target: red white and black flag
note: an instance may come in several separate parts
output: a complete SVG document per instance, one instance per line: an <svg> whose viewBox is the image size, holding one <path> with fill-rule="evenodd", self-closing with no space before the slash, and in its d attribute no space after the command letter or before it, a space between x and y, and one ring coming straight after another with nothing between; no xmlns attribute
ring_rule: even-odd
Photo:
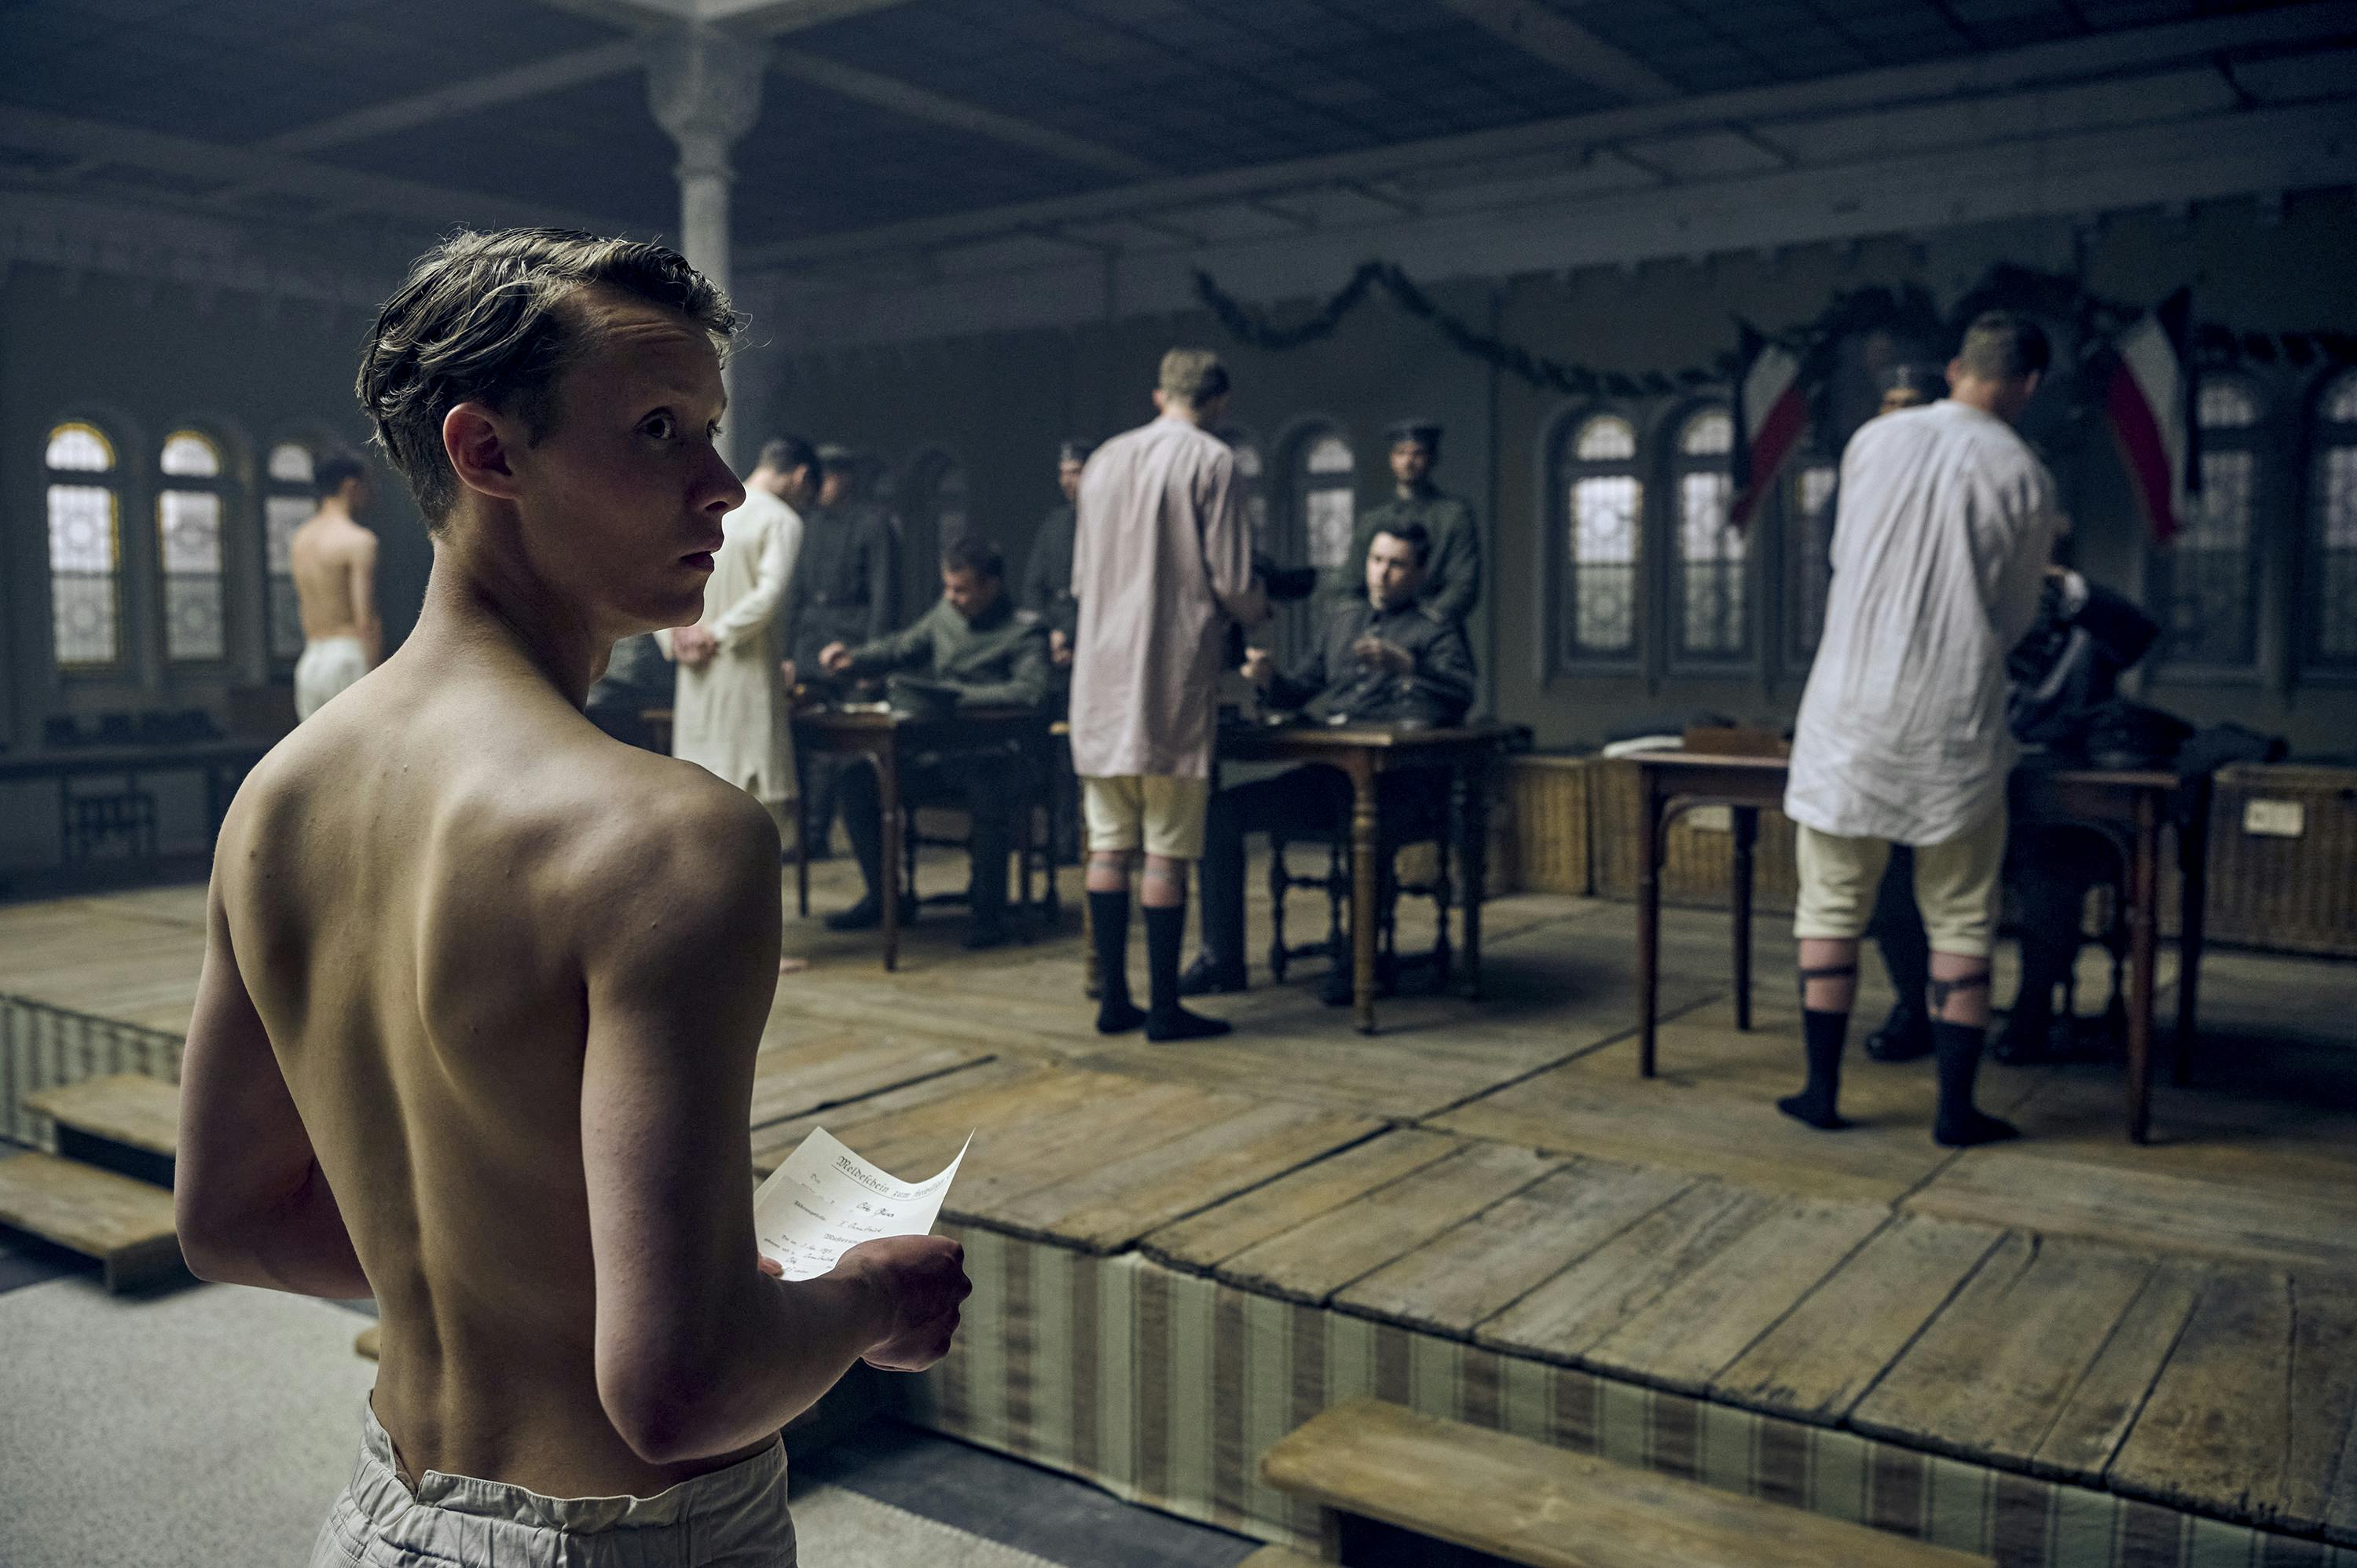
<svg viewBox="0 0 2357 1568"><path fill-rule="evenodd" d="M1738 432L1731 466L1735 495L1729 520L1736 528L1744 528L1769 494L1780 471L1799 444L1807 422L1806 401L1799 381L1800 361L1791 351L1770 340L1746 323L1738 322L1739 353L1734 414Z"/></svg>
<svg viewBox="0 0 2357 1568"><path fill-rule="evenodd" d="M2194 372L2188 351L2190 320L2190 289L2180 288L2120 335L2113 344L2116 362L2106 392L2105 411L2134 491L2156 542L2166 543L2188 519L2187 499L2199 486L2192 411Z"/></svg>

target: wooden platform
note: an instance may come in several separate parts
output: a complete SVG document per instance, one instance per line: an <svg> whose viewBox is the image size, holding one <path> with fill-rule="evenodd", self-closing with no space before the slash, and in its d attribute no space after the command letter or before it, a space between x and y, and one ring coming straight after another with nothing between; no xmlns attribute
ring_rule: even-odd
<svg viewBox="0 0 2357 1568"><path fill-rule="evenodd" d="M1485 1002L1408 993L1384 1004L1383 1034L1362 1038L1315 998L1318 973L1200 1004L1239 1025L1225 1039L1176 1047L1093 1034L1074 935L976 956L959 950L960 918L931 915L906 935L900 973L883 975L867 940L790 919L787 942L814 966L781 985L756 1083L750 1152L764 1170L820 1123L899 1175L928 1176L976 1134L945 1219L1093 1258L1140 1258L1240 1293L1648 1390L2290 1535L2357 1545L2357 1025L2349 964L2216 952L2207 966L2196 1088L2158 1090L2152 1146L2120 1141L2115 1068L1986 1069L1983 1101L2023 1126L2019 1144L1956 1154L1930 1142L1931 1065L1879 1066L1854 1052L1843 1091L1854 1130L1818 1134L1771 1110L1798 1077L1799 1033L1781 922L1763 921L1753 1031L1733 1029L1722 916L1674 910L1664 918L1663 1077L1634 1074L1632 920L1625 905L1526 894L1491 906ZM0 993L149 1026L186 1017L202 940L200 889L0 908ZM847 867L816 867L820 911L849 902ZM1857 1034L1889 1003L1870 963ZM931 886L952 882L956 867L929 860ZM2082 997L2104 993L2091 963ZM1402 945L1423 936L1407 908Z"/></svg>
<svg viewBox="0 0 2357 1568"><path fill-rule="evenodd" d="M0 1225L41 1236L99 1262L108 1291L124 1289L176 1273L181 1266L170 1191L154 1185L38 1152L25 1152L0 1157Z"/></svg>

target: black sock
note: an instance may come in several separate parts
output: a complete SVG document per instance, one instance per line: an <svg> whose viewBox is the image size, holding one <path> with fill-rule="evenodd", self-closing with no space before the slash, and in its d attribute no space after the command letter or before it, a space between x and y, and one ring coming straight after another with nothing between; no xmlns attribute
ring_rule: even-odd
<svg viewBox="0 0 2357 1568"><path fill-rule="evenodd" d="M1980 1112L1974 1103L1974 1089L1986 1032L1983 1026L1934 1019L1932 1026L1935 1046L1938 1085L1938 1107L1934 1131L1935 1142L1949 1147L1965 1147L2017 1137L2018 1130L2008 1122Z"/></svg>
<svg viewBox="0 0 2357 1568"><path fill-rule="evenodd" d="M1149 1008L1146 1023L1146 1038L1156 1042L1212 1036L1230 1032L1229 1023L1193 1014L1180 1006L1178 991L1179 958L1183 941L1186 911L1184 904L1168 907L1147 906L1145 909L1149 975Z"/></svg>
<svg viewBox="0 0 2357 1568"><path fill-rule="evenodd" d="M1134 1005L1126 982L1127 935L1130 898L1128 892L1088 892L1091 923L1100 975L1098 1031L1113 1035L1138 1026L1145 1015Z"/></svg>
<svg viewBox="0 0 2357 1568"><path fill-rule="evenodd" d="M1778 1108L1788 1115L1819 1130L1837 1130L1848 1124L1836 1112L1840 1064L1849 1020L1849 1013L1803 1009L1807 1079L1802 1092L1778 1100Z"/></svg>

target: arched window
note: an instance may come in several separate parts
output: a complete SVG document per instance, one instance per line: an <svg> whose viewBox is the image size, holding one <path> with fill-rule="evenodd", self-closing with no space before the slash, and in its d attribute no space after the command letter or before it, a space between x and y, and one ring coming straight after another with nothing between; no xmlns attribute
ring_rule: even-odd
<svg viewBox="0 0 2357 1568"><path fill-rule="evenodd" d="M1783 542L1788 612L1785 618L1787 650L1793 662L1804 666L1812 660L1821 638L1831 577L1830 551L1835 521L1838 464L1813 444L1797 456L1783 486L1786 528Z"/></svg>
<svg viewBox="0 0 2357 1568"><path fill-rule="evenodd" d="M1247 429L1232 427L1218 433L1233 453L1237 475L1242 486L1244 510L1254 550L1275 559L1279 556L1273 544L1265 478L1265 464L1256 436Z"/></svg>
<svg viewBox="0 0 2357 1568"><path fill-rule="evenodd" d="M267 460L264 507L264 546L269 650L274 660L291 660L300 655L305 642L299 607L291 569L290 543L293 532L316 511L315 454L301 443L287 441L274 446Z"/></svg>
<svg viewBox="0 0 2357 1568"><path fill-rule="evenodd" d="M1626 659L1637 653L1638 572L1643 489L1637 464L1638 445L1635 425L1619 413L1600 413L1583 419L1560 446L1556 461L1558 520L1564 552L1559 608L1561 653L1566 660Z"/></svg>
<svg viewBox="0 0 2357 1568"><path fill-rule="evenodd" d="M2309 512L2310 562L2304 575L2312 587L2309 613L2309 660L2318 666L2345 670L2357 668L2357 371L2352 371L2328 385L2316 403Z"/></svg>
<svg viewBox="0 0 2357 1568"><path fill-rule="evenodd" d="M216 660L225 656L222 567L225 482L220 447L209 436L183 428L167 436L158 461L164 482L156 499L166 656L171 661Z"/></svg>
<svg viewBox="0 0 2357 1568"><path fill-rule="evenodd" d="M1297 515L1301 521L1306 563L1322 573L1344 573L1351 564L1347 559L1354 524L1354 455L1348 442L1338 433L1329 429L1298 442L1294 482Z"/></svg>
<svg viewBox="0 0 2357 1568"><path fill-rule="evenodd" d="M1744 656L1750 645L1745 535L1730 522L1732 484L1729 462L1733 442L1733 420L1725 409L1706 409L1692 414L1680 429L1674 463L1677 515L1674 535L1676 654L1683 658L1726 659Z"/></svg>
<svg viewBox="0 0 2357 1568"><path fill-rule="evenodd" d="M968 531L967 475L962 464L948 452L937 448L922 453L909 467L908 551L903 560L901 597L904 621L923 610L941 596L940 556L950 542Z"/></svg>
<svg viewBox="0 0 2357 1568"><path fill-rule="evenodd" d="M2249 384L2236 378L2212 376L2200 384L2196 411L2200 445L2200 494L2190 498L2186 515L2165 553L2161 574L2166 590L2162 617L2169 659L2172 663L2220 669L2247 669L2256 655L2256 547L2254 498L2258 473L2259 401Z"/></svg>
<svg viewBox="0 0 2357 1568"><path fill-rule="evenodd" d="M45 455L48 560L51 582L53 659L59 667L70 670L110 666L120 660L120 503L115 450L112 442L94 424L70 422L59 424L49 434Z"/></svg>

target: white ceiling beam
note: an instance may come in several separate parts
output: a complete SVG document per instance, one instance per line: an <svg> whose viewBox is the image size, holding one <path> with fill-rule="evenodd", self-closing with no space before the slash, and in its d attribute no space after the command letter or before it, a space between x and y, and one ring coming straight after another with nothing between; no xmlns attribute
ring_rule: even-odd
<svg viewBox="0 0 2357 1568"><path fill-rule="evenodd" d="M214 182L308 196L326 203L358 204L374 211L441 224L467 221L502 225L597 226L611 223L563 209L483 194L450 190L404 179L369 175L272 153L188 139L14 106L0 105L0 144Z"/></svg>
<svg viewBox="0 0 2357 1568"><path fill-rule="evenodd" d="M906 4L908 0L538 0L546 6L633 30L687 23L723 25L751 37L774 37Z"/></svg>
<svg viewBox="0 0 2357 1568"><path fill-rule="evenodd" d="M931 92L912 85L804 51L780 49L772 59L772 70L841 95L909 117L1038 152L1064 161L1133 179L1150 179L1164 172L1157 166L1101 145Z"/></svg>
<svg viewBox="0 0 2357 1568"><path fill-rule="evenodd" d="M1026 226L1128 217L1162 207L1278 194L1289 188L1474 164L1553 149L1578 149L1641 135L1999 91L2044 81L2064 81L2254 48L2293 46L2341 38L2350 31L2349 8L2338 0L2308 4L2102 35L1913 66L1889 68L1799 83L1699 95L1501 129L1178 178L747 249L738 261L742 266L790 266L802 262L943 243Z"/></svg>
<svg viewBox="0 0 2357 1568"><path fill-rule="evenodd" d="M383 102L351 113L287 131L253 144L256 150L302 156L428 124L436 121L595 81L636 69L643 62L642 46L633 38L554 56L413 95Z"/></svg>
<svg viewBox="0 0 2357 1568"><path fill-rule="evenodd" d="M1677 85L1586 27L1535 0L1441 0L1447 7L1528 54L1609 93L1631 102L1653 102L1683 95Z"/></svg>

